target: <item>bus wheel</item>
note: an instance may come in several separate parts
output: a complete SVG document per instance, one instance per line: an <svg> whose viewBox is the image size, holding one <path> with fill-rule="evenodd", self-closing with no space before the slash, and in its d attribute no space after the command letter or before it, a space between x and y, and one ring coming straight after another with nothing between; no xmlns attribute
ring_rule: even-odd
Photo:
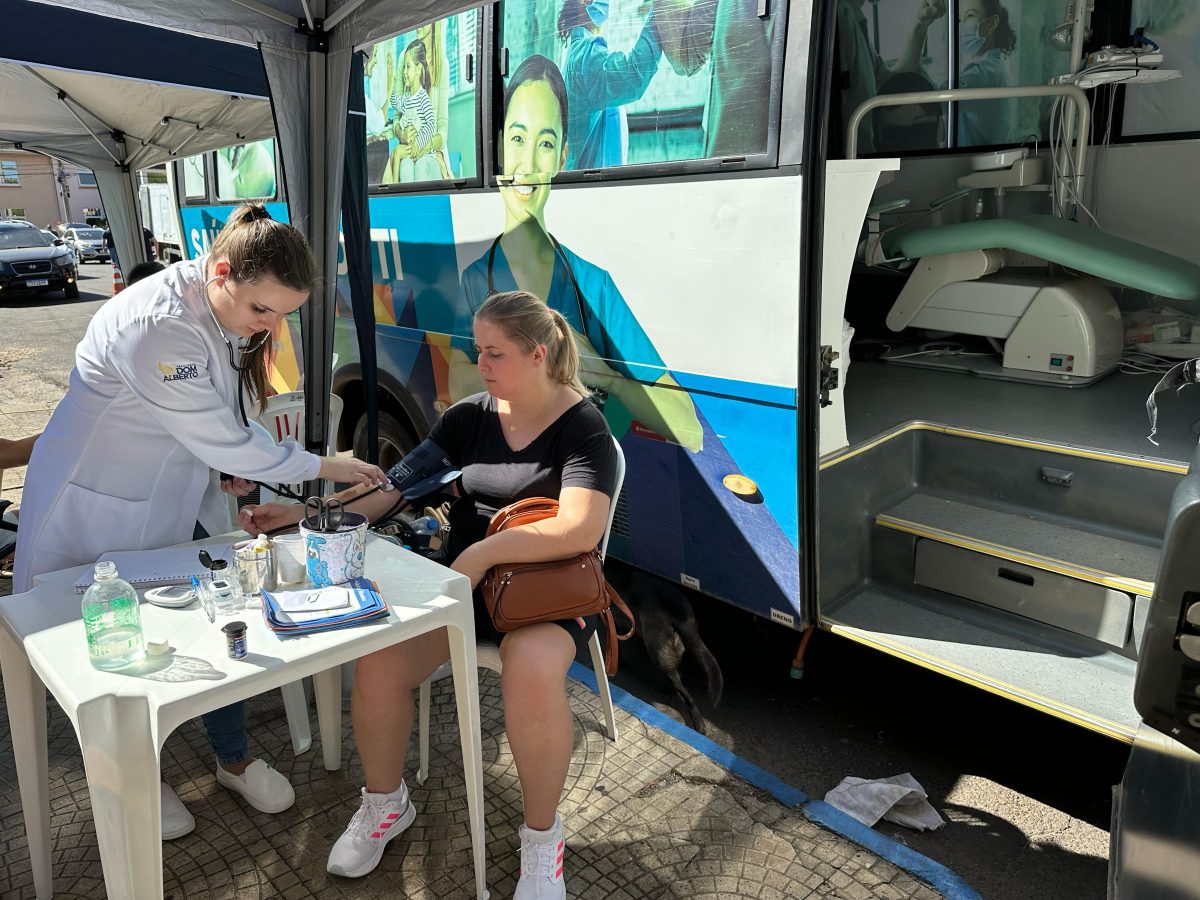
<svg viewBox="0 0 1200 900"><path fill-rule="evenodd" d="M378 465L386 471L398 462L416 446L417 441L408 428L387 411L380 409L378 416L378 444L379 456ZM357 458L366 460L368 447L367 432L367 417L365 412L356 423L353 440L353 452Z"/></svg>

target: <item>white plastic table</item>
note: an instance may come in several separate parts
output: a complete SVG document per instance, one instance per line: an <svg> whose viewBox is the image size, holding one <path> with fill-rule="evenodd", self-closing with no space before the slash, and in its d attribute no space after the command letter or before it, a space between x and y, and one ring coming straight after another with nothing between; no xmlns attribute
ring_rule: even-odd
<svg viewBox="0 0 1200 900"><path fill-rule="evenodd" d="M36 896L52 897L47 731L45 692L48 687L74 725L81 747L108 897L159 898L163 896L160 803L160 751L167 736L181 724L201 714L280 687L305 676L313 675L325 768L332 771L341 767L341 664L443 626L448 626L472 841L477 898L486 898L482 760L475 644L470 584L466 577L369 534L366 575L376 581L392 612L386 619L337 631L281 638L268 631L261 613L247 609L236 617L247 622L248 655L239 661L227 657L222 616L211 624L197 603L183 610L140 604L144 632L170 638L171 657L149 657L135 667L115 672L98 671L89 664L75 581L87 566L44 575L33 591L0 599L0 659Z"/></svg>

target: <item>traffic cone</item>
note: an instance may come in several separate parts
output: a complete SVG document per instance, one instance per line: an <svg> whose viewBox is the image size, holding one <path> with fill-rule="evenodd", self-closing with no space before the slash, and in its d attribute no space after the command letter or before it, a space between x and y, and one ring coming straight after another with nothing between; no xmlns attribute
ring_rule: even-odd
<svg viewBox="0 0 1200 900"><path fill-rule="evenodd" d="M120 268L115 263L113 266L113 287L112 296L114 296L124 289L125 285Z"/></svg>

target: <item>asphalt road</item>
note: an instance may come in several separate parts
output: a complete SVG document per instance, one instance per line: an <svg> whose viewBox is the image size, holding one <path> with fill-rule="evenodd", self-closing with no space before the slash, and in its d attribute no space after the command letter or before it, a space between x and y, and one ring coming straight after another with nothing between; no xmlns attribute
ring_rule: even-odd
<svg viewBox="0 0 1200 900"><path fill-rule="evenodd" d="M805 679L794 682L788 673L799 635L703 597L697 604L701 632L721 662L726 682L724 701L716 711L705 708L711 738L818 799L846 776L879 777L911 771L949 824L936 832L920 834L884 824L879 830L953 869L986 898L1066 898L1084 900L1105 897L1111 786L1120 781L1127 754L1125 746L827 634L819 633L808 649ZM111 294L111 266L89 263L82 268L81 299L67 302L60 295L0 300L0 434L11 437L39 431L66 388L75 346L93 313ZM678 701L666 690L637 641L622 646L622 669L615 682L678 718ZM3 475L3 498L18 499L24 470L10 470ZM685 679L702 696L698 671L686 666Z"/></svg>

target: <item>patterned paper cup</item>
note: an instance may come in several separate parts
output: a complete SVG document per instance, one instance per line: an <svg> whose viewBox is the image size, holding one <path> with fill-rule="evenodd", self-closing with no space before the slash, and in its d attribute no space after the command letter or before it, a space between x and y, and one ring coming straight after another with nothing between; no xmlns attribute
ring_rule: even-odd
<svg viewBox="0 0 1200 900"><path fill-rule="evenodd" d="M365 543L368 521L365 515L346 511L343 526L337 532L322 532L308 529L302 520L300 528L305 547L308 579L315 588L343 583L363 575L365 560Z"/></svg>

